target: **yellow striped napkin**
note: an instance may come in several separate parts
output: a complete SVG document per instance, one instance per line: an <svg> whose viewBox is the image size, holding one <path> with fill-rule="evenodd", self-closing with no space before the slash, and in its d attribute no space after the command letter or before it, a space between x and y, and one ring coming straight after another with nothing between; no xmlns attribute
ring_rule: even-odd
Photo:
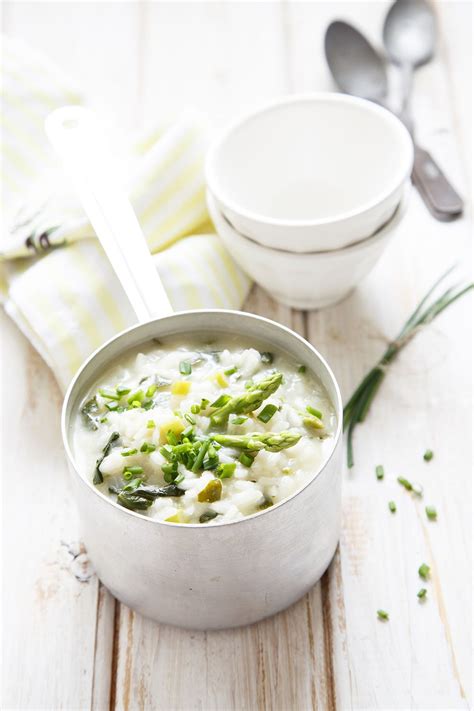
<svg viewBox="0 0 474 711"><path fill-rule="evenodd" d="M74 198L63 189L64 180L44 132L44 120L50 111L62 105L82 103L82 95L61 72L45 58L15 40L4 38L3 61L2 134L3 190L4 220L0 245L0 293L5 309L51 367L63 389L86 357L105 340L136 321L128 302L88 222ZM200 308L240 308L251 286L248 279L237 267L212 230L205 204L203 165L208 129L203 117L192 111L187 111L174 121L157 124L129 147L111 130L111 137L128 181L129 194L166 290L175 309Z"/></svg>

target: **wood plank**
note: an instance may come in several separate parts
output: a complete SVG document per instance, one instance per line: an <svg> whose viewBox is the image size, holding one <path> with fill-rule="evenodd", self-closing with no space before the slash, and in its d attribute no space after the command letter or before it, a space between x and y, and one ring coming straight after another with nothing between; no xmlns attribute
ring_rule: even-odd
<svg viewBox="0 0 474 711"><path fill-rule="evenodd" d="M8 406L8 417L4 411L2 423L3 529L2 552L4 567L2 612L3 622L3 707L12 709L53 708L89 708L91 697L96 615L98 600L98 581L90 575L90 570L80 548L76 510L71 494L59 429L61 395L50 371L3 312L0 316L2 332L2 399Z"/></svg>

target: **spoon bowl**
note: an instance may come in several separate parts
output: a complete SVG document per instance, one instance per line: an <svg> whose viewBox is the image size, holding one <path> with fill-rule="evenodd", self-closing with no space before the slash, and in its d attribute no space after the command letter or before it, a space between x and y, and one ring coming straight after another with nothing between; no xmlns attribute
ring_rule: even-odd
<svg viewBox="0 0 474 711"><path fill-rule="evenodd" d="M383 35L384 42L388 55L393 62L400 65L407 64L414 68L419 67L430 61L434 54L436 39L436 27L434 14L428 3L423 0L397 0L390 9L384 22Z"/></svg>

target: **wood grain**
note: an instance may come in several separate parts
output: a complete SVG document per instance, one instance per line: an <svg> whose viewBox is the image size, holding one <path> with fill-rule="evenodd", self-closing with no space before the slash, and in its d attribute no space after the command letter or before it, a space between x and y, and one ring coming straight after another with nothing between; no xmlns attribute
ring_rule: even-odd
<svg viewBox="0 0 474 711"><path fill-rule="evenodd" d="M470 584L464 568L471 556L470 507L471 346L472 305L467 299L454 307L407 347L389 374L365 424L359 428L355 442L356 466L344 477L344 519L340 548L321 582L293 608L259 624L238 630L207 633L173 629L142 618L120 604L92 577L78 542L79 530L70 494L59 432L60 394L48 369L2 313L2 401L9 404L2 425L2 458L4 489L4 708L10 709L249 710L289 711L347 709L462 709L471 706ZM325 27L336 16L356 23L377 46L387 2L161 2L89 3L5 2L2 7L4 29L47 53L88 90L90 104L130 130L191 104L210 114L217 125L279 93L333 88L321 51ZM433 222L415 192L399 234L372 273L345 302L319 313L292 312L255 287L244 308L284 323L307 337L329 359L346 398L436 275L457 259L468 263L471 234L470 215L450 225ZM469 108L470 3L453 1L435 4L442 29L438 58L416 73L414 106L420 143L428 148L464 194L469 195L471 123ZM423 560L433 567L426 603L420 604L415 594L422 584L416 570ZM424 500L414 499L395 482L398 473L424 485ZM427 522L424 504L433 503L438 508L438 523ZM375 481L374 466L385 464L386 480ZM375 618L380 606L390 611L389 624ZM428 465L421 456L428 446L436 452ZM398 512L392 516L386 507L389 499L397 501Z"/></svg>

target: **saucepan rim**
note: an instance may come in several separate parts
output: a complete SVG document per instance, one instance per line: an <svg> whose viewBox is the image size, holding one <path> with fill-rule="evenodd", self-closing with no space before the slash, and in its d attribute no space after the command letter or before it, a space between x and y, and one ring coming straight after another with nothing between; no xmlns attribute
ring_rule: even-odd
<svg viewBox="0 0 474 711"><path fill-rule="evenodd" d="M162 525L176 529L210 530L226 526L238 525L262 516L269 515L303 493L320 475L326 468L335 453L342 434L343 410L341 394L336 378L326 360L312 344L293 330L266 317L236 310L224 309L193 309L195 310L178 311L166 316L154 318L142 323L135 324L112 337L99 347L86 359L77 372L69 385L64 398L61 416L61 429L63 444L69 463L74 471L74 475L95 495L107 502L121 513L154 525ZM76 390L81 388L79 384L83 373L100 353L135 330L154 322L162 322L177 316L190 315L211 315L216 313L220 315L231 314L270 324L270 326L286 333L288 340L295 339L307 346L319 360L328 375L334 389L335 398L329 396L336 412L337 424L333 439L332 448L311 479L289 497L266 509L235 521L216 523L210 526L195 523L174 523L144 516L121 506L101 492L91 481L81 474L75 460L70 443L67 413L69 403Z"/></svg>

